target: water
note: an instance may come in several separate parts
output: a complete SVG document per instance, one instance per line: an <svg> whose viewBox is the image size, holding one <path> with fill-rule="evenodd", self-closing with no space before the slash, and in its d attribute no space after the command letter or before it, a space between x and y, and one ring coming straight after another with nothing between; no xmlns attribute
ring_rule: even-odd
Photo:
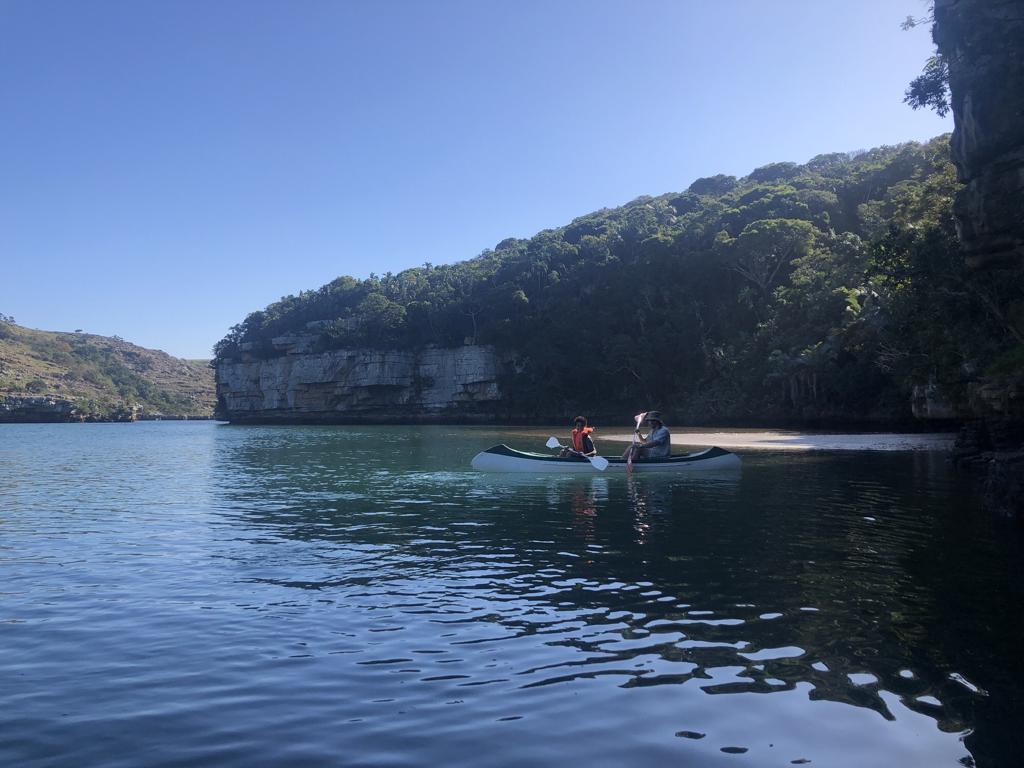
<svg viewBox="0 0 1024 768"><path fill-rule="evenodd" d="M341 765L351 766L592 765L902 766L1015 765L1021 753L1024 615L1019 529L982 515L968 488L935 453L748 453L742 475L721 478L593 477L516 478L478 475L467 468L472 453L497 441L535 449L543 438L485 428L230 427L201 422L127 425L12 425L0 427L0 766Z"/></svg>

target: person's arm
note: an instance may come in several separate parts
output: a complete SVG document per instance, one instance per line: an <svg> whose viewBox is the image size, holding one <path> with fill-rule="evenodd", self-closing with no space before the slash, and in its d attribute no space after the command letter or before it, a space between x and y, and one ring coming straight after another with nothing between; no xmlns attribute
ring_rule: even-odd
<svg viewBox="0 0 1024 768"><path fill-rule="evenodd" d="M589 435L584 435L583 440L584 453L582 454L585 456L593 456L597 454L595 446L592 439Z"/></svg>

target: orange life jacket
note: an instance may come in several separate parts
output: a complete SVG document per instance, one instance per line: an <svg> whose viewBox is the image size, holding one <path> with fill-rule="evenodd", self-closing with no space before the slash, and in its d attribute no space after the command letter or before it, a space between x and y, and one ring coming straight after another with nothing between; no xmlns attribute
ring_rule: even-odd
<svg viewBox="0 0 1024 768"><path fill-rule="evenodd" d="M590 427L585 427L581 430L573 429L571 434L573 449L578 452L585 453L584 444L583 440L584 436L592 433L594 429Z"/></svg>

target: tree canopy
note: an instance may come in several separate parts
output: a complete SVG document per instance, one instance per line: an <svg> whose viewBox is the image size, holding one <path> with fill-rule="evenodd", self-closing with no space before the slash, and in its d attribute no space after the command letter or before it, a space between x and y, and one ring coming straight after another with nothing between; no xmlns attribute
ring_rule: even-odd
<svg viewBox="0 0 1024 768"><path fill-rule="evenodd" d="M967 274L959 258L950 205L956 186L946 135L929 142L882 147L857 154L821 154L805 164L772 163L740 179L722 175L696 180L685 192L639 198L619 208L600 210L528 239L507 239L467 261L441 266L429 265L361 280L343 276L318 289L283 298L237 324L214 350L218 358L279 355L271 340L290 333L317 334L320 349L352 347L405 348L427 345L492 344L511 360L504 388L510 413L526 416L583 411L610 412L645 405L665 409L681 420L888 417L909 416L909 389L915 383L938 381L956 395L970 370L981 370L1015 350L1024 328L1021 282Z"/></svg>

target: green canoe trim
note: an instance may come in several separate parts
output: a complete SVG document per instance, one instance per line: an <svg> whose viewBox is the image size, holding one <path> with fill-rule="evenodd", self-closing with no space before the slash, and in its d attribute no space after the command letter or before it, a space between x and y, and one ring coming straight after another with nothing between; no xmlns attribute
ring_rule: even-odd
<svg viewBox="0 0 1024 768"><path fill-rule="evenodd" d="M579 456L561 457L556 455L519 451L504 444L500 444L487 449L484 453L536 461L563 463L576 463L585 462L588 460ZM633 464L681 464L704 460L726 455L730 455L730 452L718 447L711 447L705 450L695 453L650 459L637 459ZM623 465L627 462L621 458L610 458L606 457L610 465L614 464Z"/></svg>

